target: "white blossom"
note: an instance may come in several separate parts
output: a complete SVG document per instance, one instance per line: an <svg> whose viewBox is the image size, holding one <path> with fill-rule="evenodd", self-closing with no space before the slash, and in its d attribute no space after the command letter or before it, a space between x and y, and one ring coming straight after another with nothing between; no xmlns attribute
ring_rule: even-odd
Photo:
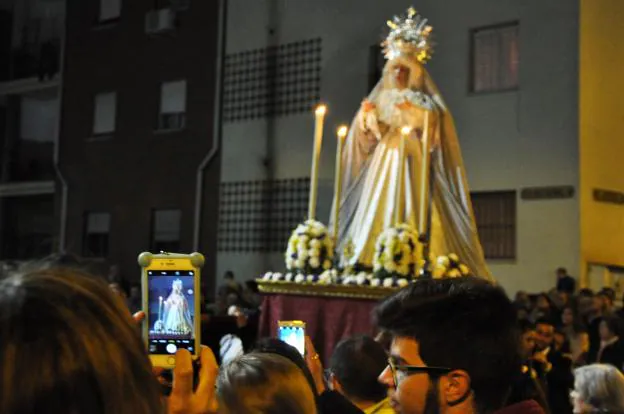
<svg viewBox="0 0 624 414"><path fill-rule="evenodd" d="M294 281L297 283L301 283L305 280L305 276L302 274L297 274L295 277Z"/></svg>
<svg viewBox="0 0 624 414"><path fill-rule="evenodd" d="M311 257L309 261L310 266L315 269L319 268L321 265L320 261L318 257Z"/></svg>

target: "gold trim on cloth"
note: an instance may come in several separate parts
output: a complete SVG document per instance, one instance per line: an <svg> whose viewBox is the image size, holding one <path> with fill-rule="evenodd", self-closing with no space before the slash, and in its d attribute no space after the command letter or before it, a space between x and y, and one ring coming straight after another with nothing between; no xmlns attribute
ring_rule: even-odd
<svg viewBox="0 0 624 414"><path fill-rule="evenodd" d="M333 298L347 298L356 299L379 300L385 298L400 289L396 288L348 285L322 285L314 283L297 283L281 281L275 281L257 280L259 291L265 294L279 294L290 295L313 296Z"/></svg>

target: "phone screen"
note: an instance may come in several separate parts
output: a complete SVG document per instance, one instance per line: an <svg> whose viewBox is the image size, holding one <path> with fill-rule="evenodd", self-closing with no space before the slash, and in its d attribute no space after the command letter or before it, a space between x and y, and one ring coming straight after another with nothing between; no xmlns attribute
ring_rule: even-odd
<svg viewBox="0 0 624 414"><path fill-rule="evenodd" d="M305 329L304 325L300 324L280 324L278 328L278 339L294 347L299 351L302 356L305 354Z"/></svg>
<svg viewBox="0 0 624 414"><path fill-rule="evenodd" d="M148 310L147 321L149 328L149 354L163 354L168 355L175 354L178 349L187 349L190 353L195 353L195 316L194 312L196 299L194 290L195 280L195 272L190 270L147 270L148 294Z"/></svg>

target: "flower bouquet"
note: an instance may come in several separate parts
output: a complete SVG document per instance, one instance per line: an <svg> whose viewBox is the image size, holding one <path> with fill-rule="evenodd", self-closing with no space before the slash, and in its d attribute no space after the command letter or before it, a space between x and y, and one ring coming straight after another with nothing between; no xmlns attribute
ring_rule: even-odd
<svg viewBox="0 0 624 414"><path fill-rule="evenodd" d="M468 266L462 263L461 262L456 254L450 254L447 256L439 256L437 260L434 268L432 274L433 278L456 278L460 277L469 276L472 274Z"/></svg>
<svg viewBox="0 0 624 414"><path fill-rule="evenodd" d="M407 224L401 224L401 225L387 229L380 234L376 242L376 247L373 262L373 268L375 279L372 284L375 285L383 284L384 286L405 285L408 280L412 278L416 270L416 265L419 261L420 254L417 231Z"/></svg>
<svg viewBox="0 0 624 414"><path fill-rule="evenodd" d="M330 269L331 269L334 256L334 243L327 229L322 223L312 220L307 220L296 228L289 239L288 246L285 256L286 267L288 271L296 274L317 276Z"/></svg>

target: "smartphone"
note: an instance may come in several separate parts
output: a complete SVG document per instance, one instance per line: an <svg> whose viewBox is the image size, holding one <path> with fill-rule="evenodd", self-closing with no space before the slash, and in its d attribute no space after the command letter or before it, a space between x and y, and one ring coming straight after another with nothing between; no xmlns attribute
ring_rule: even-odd
<svg viewBox="0 0 624 414"><path fill-rule="evenodd" d="M154 366L170 369L175 366L175 353L180 349L187 349L194 357L198 355L201 343L200 284L200 272L204 262L204 257L200 253L184 254L163 253L155 254L146 252L139 255L138 262L142 269L142 276L143 308L146 318L143 324L143 336L151 361Z"/></svg>
<svg viewBox="0 0 624 414"><path fill-rule="evenodd" d="M303 357L305 354L305 332L306 324L302 321L278 321L278 339L296 348Z"/></svg>

